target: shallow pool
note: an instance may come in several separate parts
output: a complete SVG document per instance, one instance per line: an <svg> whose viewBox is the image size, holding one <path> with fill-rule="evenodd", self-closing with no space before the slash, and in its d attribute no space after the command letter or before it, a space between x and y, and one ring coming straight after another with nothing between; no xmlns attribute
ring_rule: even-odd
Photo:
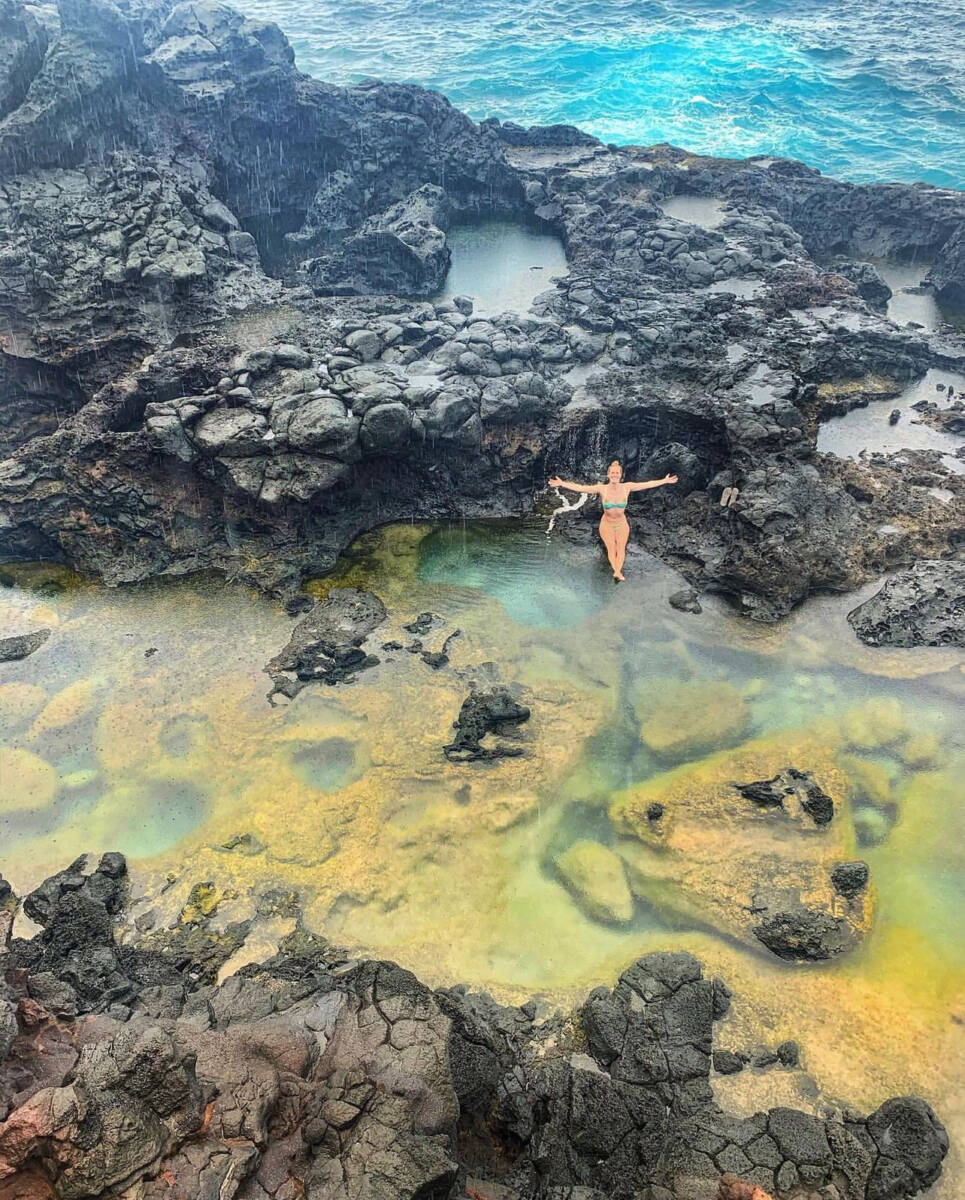
<svg viewBox="0 0 965 1200"><path fill-rule="evenodd" d="M560 239L546 230L504 220L488 220L453 226L448 233L447 241L452 253L451 263L440 299L467 296L473 298L475 315L489 317L508 311L527 313L536 295L551 288L553 277L567 274L566 258Z"/></svg>
<svg viewBox="0 0 965 1200"><path fill-rule="evenodd" d="M369 645L382 662L346 687L309 686L287 707L271 708L263 666L287 640L293 622L276 604L212 578L111 591L50 567L10 568L15 584L0 591L0 627L47 625L53 634L31 658L0 666L0 870L22 890L85 850L119 849L131 856L139 911L172 919L195 881L214 881L220 890L219 921L245 916L272 888L298 892L303 922L360 952L394 958L432 983L463 981L505 997L568 1001L613 978L635 956L656 948L689 948L734 987L740 1001L718 1032L724 1048L798 1039L805 1065L776 1100L751 1078L749 1103L791 1102L814 1107L830 1097L868 1107L895 1093L928 1096L956 1136L965 1132L954 1103L960 1066L965 952L961 936L965 746L963 655L953 650L891 651L862 647L845 620L860 596L816 598L774 627L747 624L711 596L700 615L680 613L667 603L682 579L637 549L628 561L627 584L615 585L596 547L566 533L580 514L547 539L544 523L389 527L353 546L337 576L309 585L320 596L337 583L371 587L392 613ZM808 839L809 855L864 859L874 886L874 920L859 949L827 963L791 966L749 941L730 901L753 875L798 868L797 833L777 840L708 803L682 814L652 879L614 896L601 885L607 870L638 869L645 845L622 819L627 796L712 795L727 779L769 778L774 763L812 770L836 796L831 841ZM499 682L515 690L533 715L519 730L520 756L472 764L448 763L441 752L469 688ZM447 666L435 671L415 651L439 649L454 632ZM435 614L428 634L403 628L422 612ZM602 863L586 881L580 862Z"/></svg>
<svg viewBox="0 0 965 1200"><path fill-rule="evenodd" d="M840 457L856 459L864 452L892 453L905 449L935 450L944 455L944 461L955 473L965 473L965 461L955 456L956 452L965 442L962 437L933 427L922 422L914 406L922 401L935 403L941 408L946 408L965 393L965 375L933 368L918 380L904 388L900 395L890 400L877 400L839 417L833 417L822 423L817 435L817 450L835 454ZM938 391L938 384L945 388L952 385L955 395L950 401L946 390ZM901 412L897 423L891 425L890 418L894 410Z"/></svg>

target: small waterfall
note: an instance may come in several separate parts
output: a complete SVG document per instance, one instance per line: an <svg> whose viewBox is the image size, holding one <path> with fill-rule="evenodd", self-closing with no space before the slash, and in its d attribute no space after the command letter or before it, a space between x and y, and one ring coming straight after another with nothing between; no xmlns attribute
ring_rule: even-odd
<svg viewBox="0 0 965 1200"><path fill-rule="evenodd" d="M546 536L549 537L554 527L557 516L569 512L575 511L582 507L588 498L588 493L581 493L575 503L571 503L566 497L564 497L558 488L553 488L553 490L561 501L560 505L552 511L546 531Z"/></svg>

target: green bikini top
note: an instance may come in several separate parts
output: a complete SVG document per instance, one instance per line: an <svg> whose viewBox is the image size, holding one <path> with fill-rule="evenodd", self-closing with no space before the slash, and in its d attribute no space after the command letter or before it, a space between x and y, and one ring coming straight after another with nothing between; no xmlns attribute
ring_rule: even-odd
<svg viewBox="0 0 965 1200"><path fill-rule="evenodd" d="M612 502L608 502L603 500L603 509L620 508L625 508L627 505L627 500Z"/></svg>

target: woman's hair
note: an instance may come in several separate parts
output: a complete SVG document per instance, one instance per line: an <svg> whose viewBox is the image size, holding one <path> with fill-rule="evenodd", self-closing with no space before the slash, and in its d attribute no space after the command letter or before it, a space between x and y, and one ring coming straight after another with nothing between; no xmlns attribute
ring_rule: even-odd
<svg viewBox="0 0 965 1200"><path fill-rule="evenodd" d="M623 471L622 464L617 460L613 460L609 465L607 469L607 475L615 466L619 469L622 477Z"/></svg>

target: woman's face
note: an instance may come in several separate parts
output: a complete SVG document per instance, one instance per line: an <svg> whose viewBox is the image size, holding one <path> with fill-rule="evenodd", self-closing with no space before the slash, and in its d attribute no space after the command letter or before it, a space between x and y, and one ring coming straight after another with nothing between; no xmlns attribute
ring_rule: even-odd
<svg viewBox="0 0 965 1200"><path fill-rule="evenodd" d="M617 483L621 482L622 476L622 469L618 466L615 465L610 467L607 474L608 482L613 483Z"/></svg>

